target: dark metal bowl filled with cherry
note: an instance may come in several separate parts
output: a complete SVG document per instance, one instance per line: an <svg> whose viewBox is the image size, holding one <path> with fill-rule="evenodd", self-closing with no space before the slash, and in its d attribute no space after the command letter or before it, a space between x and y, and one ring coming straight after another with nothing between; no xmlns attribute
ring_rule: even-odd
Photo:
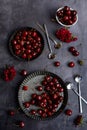
<svg viewBox="0 0 87 130"><path fill-rule="evenodd" d="M44 48L44 40L40 32L33 28L29 27L25 27L21 28L15 31L10 38L9 42L9 46L11 54L17 58L17 59L27 61L31 60L30 61L37 58L42 52Z"/></svg>

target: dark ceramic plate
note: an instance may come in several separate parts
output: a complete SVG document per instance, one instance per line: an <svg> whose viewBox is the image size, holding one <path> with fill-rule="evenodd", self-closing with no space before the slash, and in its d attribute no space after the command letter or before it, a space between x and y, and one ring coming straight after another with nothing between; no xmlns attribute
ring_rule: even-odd
<svg viewBox="0 0 87 130"><path fill-rule="evenodd" d="M60 77L50 72L42 71L39 71L35 72L31 74L26 78L25 79L22 84L21 84L19 89L18 96L19 104L21 108L27 116L37 120L47 120L52 119L58 116L64 109L67 103L68 98L68 94L67 89L64 82L63 81ZM23 103L29 101L30 97L31 99L31 94L34 93L40 94L42 92L38 92L35 88L36 86L41 85L41 83L42 79L47 75L49 75L53 77L56 77L63 88L64 89L64 93L63 91L62 94L64 98L63 100L58 107L56 111L53 115L49 117L43 118L37 115L31 115L29 112L30 109L39 109L35 107L37 106L32 106L31 104L31 107L27 108L24 107ZM28 90L26 91L23 90L23 86L28 86Z"/></svg>
<svg viewBox="0 0 87 130"><path fill-rule="evenodd" d="M44 40L42 34L37 30L31 27L25 27L21 28L15 31L10 38L9 43L9 47L11 54L19 60L27 61L31 60L29 61L36 59L42 52L44 48ZM13 45L12 44L12 40L14 40L15 36L21 32L23 32L24 31L32 31L30 32L35 31L37 33L41 40L41 49L40 53L39 53L34 57L30 58L32 59L26 59L28 58L24 59L19 55L16 55L14 51Z"/></svg>

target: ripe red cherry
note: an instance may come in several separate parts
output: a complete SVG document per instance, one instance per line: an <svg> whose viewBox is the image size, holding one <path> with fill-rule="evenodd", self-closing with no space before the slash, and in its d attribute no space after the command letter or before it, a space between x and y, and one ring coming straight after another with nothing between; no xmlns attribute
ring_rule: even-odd
<svg viewBox="0 0 87 130"><path fill-rule="evenodd" d="M36 98L37 100L41 100L42 98L42 96L41 95L37 95Z"/></svg>
<svg viewBox="0 0 87 130"><path fill-rule="evenodd" d="M60 12L62 11L58 11L57 14L58 17L62 17L63 15L64 14Z"/></svg>
<svg viewBox="0 0 87 130"><path fill-rule="evenodd" d="M77 13L77 11L75 10L74 11L73 9L72 14L74 17Z"/></svg>
<svg viewBox="0 0 87 130"><path fill-rule="evenodd" d="M70 67L74 67L75 65L76 64L72 61L70 62L69 62L68 66Z"/></svg>
<svg viewBox="0 0 87 130"><path fill-rule="evenodd" d="M79 53L76 49L72 54L75 56L79 56Z"/></svg>
<svg viewBox="0 0 87 130"><path fill-rule="evenodd" d="M72 19L71 21L70 19L68 22L69 25L72 25L73 23Z"/></svg>
<svg viewBox="0 0 87 130"><path fill-rule="evenodd" d="M42 86L38 86L37 89L38 91L42 91L43 90Z"/></svg>
<svg viewBox="0 0 87 130"><path fill-rule="evenodd" d="M58 90L59 92L63 92L65 90L61 87L59 87Z"/></svg>
<svg viewBox="0 0 87 130"><path fill-rule="evenodd" d="M64 13L69 16L71 15L71 11L69 10Z"/></svg>
<svg viewBox="0 0 87 130"><path fill-rule="evenodd" d="M54 64L56 67L60 66L60 62L59 61L55 61Z"/></svg>
<svg viewBox="0 0 87 130"><path fill-rule="evenodd" d="M13 47L17 50L21 48L19 44L17 44Z"/></svg>
<svg viewBox="0 0 87 130"><path fill-rule="evenodd" d="M27 56L25 52L23 55L22 53L22 58L25 59L27 58Z"/></svg>
<svg viewBox="0 0 87 130"><path fill-rule="evenodd" d="M23 86L22 90L23 89L25 91L29 90L28 89L28 86Z"/></svg>
<svg viewBox="0 0 87 130"><path fill-rule="evenodd" d="M30 107L30 103L29 102L25 102L22 104L26 107L24 108L29 108Z"/></svg>
<svg viewBox="0 0 87 130"><path fill-rule="evenodd" d="M64 23L65 22L69 21L69 17L68 16L64 16L63 19Z"/></svg>
<svg viewBox="0 0 87 130"><path fill-rule="evenodd" d="M67 116L71 116L72 114L72 110L71 109L67 109L65 112L65 113Z"/></svg>
<svg viewBox="0 0 87 130"><path fill-rule="evenodd" d="M54 77L52 80L55 84L56 83L58 82L58 79Z"/></svg>
<svg viewBox="0 0 87 130"><path fill-rule="evenodd" d="M27 69L26 71L25 69L21 71L21 75L26 76L28 74Z"/></svg>
<svg viewBox="0 0 87 130"><path fill-rule="evenodd" d="M47 75L45 78L46 81L47 79L48 83L51 79L51 76Z"/></svg>
<svg viewBox="0 0 87 130"><path fill-rule="evenodd" d="M20 128L23 128L25 125L23 121L20 121L18 124Z"/></svg>
<svg viewBox="0 0 87 130"><path fill-rule="evenodd" d="M69 49L70 52L74 52L75 51L75 47L71 46Z"/></svg>
<svg viewBox="0 0 87 130"><path fill-rule="evenodd" d="M64 6L64 11L69 11L70 9L70 7L66 6Z"/></svg>
<svg viewBox="0 0 87 130"><path fill-rule="evenodd" d="M38 108L37 113L41 115L43 112L43 110L42 109L39 109Z"/></svg>
<svg viewBox="0 0 87 130"><path fill-rule="evenodd" d="M77 19L76 16L74 16L72 20L74 23Z"/></svg>
<svg viewBox="0 0 87 130"><path fill-rule="evenodd" d="M36 114L36 111L32 109L30 112L33 116L34 115Z"/></svg>
<svg viewBox="0 0 87 130"><path fill-rule="evenodd" d="M19 49L20 50L15 50L15 54L18 55L22 54L21 53L21 50Z"/></svg>
<svg viewBox="0 0 87 130"><path fill-rule="evenodd" d="M11 116L14 116L15 115L15 111L13 110L11 110L7 113Z"/></svg>
<svg viewBox="0 0 87 130"><path fill-rule="evenodd" d="M33 93L35 94L32 94L32 97L33 99L36 98L37 94Z"/></svg>

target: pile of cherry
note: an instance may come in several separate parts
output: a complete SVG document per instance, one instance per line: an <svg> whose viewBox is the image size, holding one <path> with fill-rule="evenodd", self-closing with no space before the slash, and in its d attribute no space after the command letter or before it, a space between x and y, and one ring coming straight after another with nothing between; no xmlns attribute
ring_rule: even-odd
<svg viewBox="0 0 87 130"><path fill-rule="evenodd" d="M77 16L77 11L76 10L72 10L69 6L64 6L64 8L60 9L62 10L57 11L57 15L59 19L60 22L66 25L71 25L76 22L77 18L76 14Z"/></svg>
<svg viewBox="0 0 87 130"><path fill-rule="evenodd" d="M40 34L37 30L33 29L22 29L24 30L20 30L12 37L11 42L12 50L14 54L18 57L22 58L23 59L31 60L35 58L39 55L41 54L43 46L43 40Z"/></svg>
<svg viewBox="0 0 87 130"><path fill-rule="evenodd" d="M46 75L41 83L41 86L38 86L34 89L37 89L35 90L41 93L39 94L37 94L37 92L32 94L31 97L31 99L27 102L23 102L23 106L27 109L28 108L30 114L32 115L36 115L42 118L48 117L52 116L56 111L57 113L57 111L59 107L59 105L61 106L62 101L63 103L63 92L64 90L60 83L59 84L58 78L50 76L51 75ZM23 91L27 91L28 90L28 86L23 86ZM34 105L38 108L36 109L32 109L32 105Z"/></svg>

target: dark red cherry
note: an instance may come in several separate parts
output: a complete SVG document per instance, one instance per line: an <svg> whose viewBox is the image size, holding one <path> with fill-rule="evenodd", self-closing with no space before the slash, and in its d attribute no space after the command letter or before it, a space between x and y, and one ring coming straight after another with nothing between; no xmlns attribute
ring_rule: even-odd
<svg viewBox="0 0 87 130"><path fill-rule="evenodd" d="M69 51L73 53L75 51L75 47L71 46L70 48L69 46Z"/></svg>
<svg viewBox="0 0 87 130"><path fill-rule="evenodd" d="M72 54L75 56L79 56L79 53L76 49Z"/></svg>
<svg viewBox="0 0 87 130"><path fill-rule="evenodd" d="M26 124L22 121L21 120L18 124L20 128L23 128L25 125Z"/></svg>
<svg viewBox="0 0 87 130"><path fill-rule="evenodd" d="M28 74L27 70L23 69L21 72L21 75L26 76Z"/></svg>
<svg viewBox="0 0 87 130"><path fill-rule="evenodd" d="M25 91L29 90L28 89L28 86L23 86L22 90L23 89Z"/></svg>
<svg viewBox="0 0 87 130"><path fill-rule="evenodd" d="M72 61L68 63L68 66L72 68L73 67L75 66L75 63Z"/></svg>
<svg viewBox="0 0 87 130"><path fill-rule="evenodd" d="M56 67L60 66L60 62L59 61L55 61L54 64Z"/></svg>
<svg viewBox="0 0 87 130"><path fill-rule="evenodd" d="M65 112L65 113L67 116L71 116L72 114L72 110L71 109L67 109Z"/></svg>

